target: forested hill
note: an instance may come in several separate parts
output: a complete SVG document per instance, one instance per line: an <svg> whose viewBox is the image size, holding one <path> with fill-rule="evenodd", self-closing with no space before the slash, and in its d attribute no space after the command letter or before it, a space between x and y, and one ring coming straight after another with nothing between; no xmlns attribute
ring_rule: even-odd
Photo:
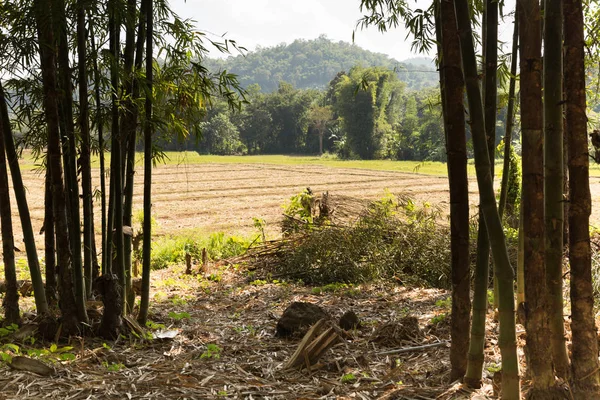
<svg viewBox="0 0 600 400"><path fill-rule="evenodd" d="M302 89L313 88L324 89L339 71L348 71L353 67L359 65L364 67L381 66L393 69L397 72L399 79L407 84L408 89L418 90L439 85L438 76L432 63L426 65L420 57L416 63L403 63L391 58L386 55L365 50L355 45L344 42L334 42L322 36L313 40L297 40L290 44L282 44L274 47L260 48L253 52L226 59L207 59L205 64L209 70L216 71L224 69L238 75L241 83L245 87L255 83L259 84L264 92L271 92L277 89L280 81L291 83L294 87Z"/></svg>

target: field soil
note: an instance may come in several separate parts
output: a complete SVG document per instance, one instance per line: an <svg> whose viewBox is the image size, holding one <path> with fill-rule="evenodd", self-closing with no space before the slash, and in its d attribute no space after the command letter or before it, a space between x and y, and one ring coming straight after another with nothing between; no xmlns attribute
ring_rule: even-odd
<svg viewBox="0 0 600 400"><path fill-rule="evenodd" d="M253 217L266 219L268 233L272 238L280 235L279 224L283 210L282 206L292 196L309 187L317 194L327 191L333 196L341 195L367 199L381 198L387 189L394 194L403 194L413 197L417 202L426 201L447 211L449 206L448 182L446 177L388 171L346 168L337 168L313 165L235 164L198 164L161 165L154 169L153 198L153 214L158 224L156 235L176 235L188 232L210 233L220 231L244 235L254 232ZM39 232L43 226L44 204L44 175L34 170L25 170L24 180L28 190L28 197L34 231ZM600 223L600 177L591 177L591 186L593 201L592 224ZM135 177L134 198L134 213L142 209L143 197L143 173L139 167ZM20 250L23 246L16 204L13 199L13 207L16 245ZM474 215L478 201L476 180L471 179L470 190L470 200ZM99 243L101 229L99 212L101 203L97 197L95 202L97 243ZM92 184L99 190L99 177L96 169ZM37 235L38 249L43 250L43 235Z"/></svg>
<svg viewBox="0 0 600 400"><path fill-rule="evenodd" d="M157 235L176 235L188 232L210 233L219 231L244 235L254 231L253 217L266 219L268 235L277 237L280 233L279 226L283 210L282 205L292 196L309 187L316 194L327 191L332 195L343 195L366 199L375 199L383 196L386 189L395 194L403 194L447 208L448 200L447 178L427 175L360 169L335 168L309 165L238 164L215 164L202 164L161 165L155 168L153 174L153 215L158 223ZM33 170L24 171L24 180L28 190L28 198L34 231L38 233L42 229L44 214L44 174ZM139 168L135 175L134 198L134 214L143 207L143 172ZM23 248L16 204L13 198L16 247ZM98 197L94 203L97 239L99 244L101 231L100 218L100 202ZM99 174L97 169L93 178L93 186L99 190ZM471 184L473 205L477 203L476 185ZM43 249L43 235L37 235L38 249Z"/></svg>

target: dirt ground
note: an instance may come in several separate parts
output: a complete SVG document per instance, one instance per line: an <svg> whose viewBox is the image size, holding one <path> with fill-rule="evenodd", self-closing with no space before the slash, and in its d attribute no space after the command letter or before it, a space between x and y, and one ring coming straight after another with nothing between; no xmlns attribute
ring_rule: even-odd
<svg viewBox="0 0 600 400"><path fill-rule="evenodd" d="M250 233L253 229L253 217L266 219L268 233L272 236L279 235L278 223L281 217L282 205L291 197L309 186L315 193L327 191L333 195L337 194L367 199L382 198L386 189L393 193L410 195L417 200L439 205L444 209L448 208L449 196L447 178L425 175L373 170L336 168L308 165L301 166L261 164L182 164L157 166L154 171L153 198L153 214L158 223L157 235L177 234L187 231L211 232L220 231L239 234ZM28 197L34 231L39 232L43 224L44 204L44 176L32 170L24 172L24 180L28 190ZM592 177L591 188L594 201L592 224L600 223L600 178ZM142 208L143 196L142 192L143 172L137 171L134 192L134 212ZM16 245L19 249L23 247L16 205L13 200ZM470 201L474 207L478 202L476 181L472 178L470 186ZM100 241L100 220L98 212L96 218L97 241ZM94 187L99 188L99 178L97 170L94 179ZM43 235L37 235L40 251L43 245ZM95 209L99 211L100 203L96 200Z"/></svg>
<svg viewBox="0 0 600 400"><path fill-rule="evenodd" d="M312 288L288 283L268 283L257 281L246 271L227 266L214 271L212 280L200 275L184 275L181 265L153 273L151 311L152 329L174 333L174 338L146 340L130 335L111 342L88 338L72 338L70 344L76 360L54 362L56 375L48 377L12 370L0 362L0 399L42 398L59 399L201 399L226 398L249 399L493 399L492 377L500 362L497 340L498 326L489 321L483 388L471 392L449 382L449 350L444 343L449 339L449 292L441 290L410 288L390 284L364 285L315 294ZM327 191L331 193L369 199L382 197L384 190L411 195L416 199L448 207L447 178L392 172L305 166L203 164L199 165L160 166L155 169L153 211L163 235L193 230L243 233L253 231L252 217L265 218L271 235L277 235L282 203L308 186L316 193ZM296 349L298 341L274 337L276 320L292 301L307 301L320 305L336 319L345 311L354 310L363 322L362 327L324 354L318 366L308 371L286 371L282 367ZM419 331L414 336L393 345L373 341L375 332L386 323L395 322L408 315L418 317ZM38 233L43 221L43 177L29 170L25 174L34 229ZM600 178L591 178L591 188L595 199L592 221L599 222ZM136 174L135 207L141 208L143 174ZM478 204L475 181L470 186L472 206ZM32 345L4 338L0 343L15 343L25 349ZM426 344L440 344L436 347L410 350ZM17 233L17 248L22 246L22 237ZM40 250L44 235L38 235ZM402 348L406 353L392 353Z"/></svg>
<svg viewBox="0 0 600 400"><path fill-rule="evenodd" d="M501 359L496 347L497 325L490 321L483 386L479 391L467 390L449 382L449 351L446 342L449 338L449 309L448 292L434 289L416 289L387 284L351 286L317 294L309 288L292 284L256 282L246 271L229 268L218 270L223 278L218 282L183 274L182 266L156 272L153 278L150 319L156 332L172 331L174 338L146 340L129 335L112 342L94 338L72 338L70 344L76 360L50 363L51 355L42 359L56 370L55 375L47 377L12 369L0 363L0 399L218 399L441 399L492 399L491 378ZM300 339L275 338L275 325L282 311L294 301L306 301L321 305L336 321L345 311L352 310L359 316L362 326L327 351L310 371L285 370L284 365L296 349ZM417 317L419 328L395 343L376 340L378 330L387 323L397 323L406 316ZM22 350L33 347L14 340L9 336L1 340L23 346ZM418 347L428 344L436 346L423 349Z"/></svg>

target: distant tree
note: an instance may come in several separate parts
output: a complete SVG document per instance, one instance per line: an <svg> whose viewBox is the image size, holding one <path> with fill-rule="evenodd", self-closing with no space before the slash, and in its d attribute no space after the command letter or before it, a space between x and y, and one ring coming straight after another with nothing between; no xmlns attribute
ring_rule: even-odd
<svg viewBox="0 0 600 400"><path fill-rule="evenodd" d="M368 68L354 67L348 75L341 76L336 86L336 98L334 109L341 118L342 126L349 149L355 154L364 159L380 158L387 155L393 139L392 127L389 122L389 116L386 111L390 105L390 100L399 101L399 96L390 95L401 86L393 72L384 68Z"/></svg>
<svg viewBox="0 0 600 400"><path fill-rule="evenodd" d="M397 148L396 153L397 158L403 160L413 160L417 158L417 154L416 149L418 141L418 136L419 120L417 112L417 103L414 95L409 95L406 100L402 119L399 127Z"/></svg>
<svg viewBox="0 0 600 400"><path fill-rule="evenodd" d="M269 148L269 144L275 141L273 132L274 132L272 115L266 107L266 101L263 95L259 94L250 98L250 104L245 107L242 116L239 129L241 138L247 148L249 153L254 154L265 152Z"/></svg>
<svg viewBox="0 0 600 400"><path fill-rule="evenodd" d="M280 82L279 89L275 92L273 96L269 96L267 103L273 120L273 127L277 135L276 149L280 152L285 153L298 153L303 151L306 143L306 138L308 123L308 114L310 106L316 94L316 92L295 89L292 85L285 82Z"/></svg>
<svg viewBox="0 0 600 400"><path fill-rule="evenodd" d="M324 106L314 105L310 108L308 119L309 117L310 125L313 127L317 134L319 139L319 155L323 155L323 138L327 129L327 125L332 119L333 114L330 106Z"/></svg>
<svg viewBox="0 0 600 400"><path fill-rule="evenodd" d="M206 121L201 123L200 128L202 132L201 149L210 154L224 155L241 154L245 153L247 149L240 140L238 128L233 124L225 113L220 113L213 116Z"/></svg>

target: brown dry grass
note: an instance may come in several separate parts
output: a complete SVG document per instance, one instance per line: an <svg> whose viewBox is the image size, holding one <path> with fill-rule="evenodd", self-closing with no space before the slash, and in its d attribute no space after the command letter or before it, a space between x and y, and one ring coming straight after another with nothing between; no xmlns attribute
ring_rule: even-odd
<svg viewBox="0 0 600 400"><path fill-rule="evenodd" d="M174 235L188 231L209 233L220 231L244 235L253 230L253 217L264 218L267 223L267 232L272 236L280 235L278 224L281 218L282 206L291 196L309 187L316 193L328 191L334 194L366 199L382 198L386 189L395 194L406 194L418 200L440 205L447 210L449 199L447 178L413 173L346 168L336 168L314 165L234 164L215 164L163 165L154 168L153 199L153 214L159 225L157 235ZM29 169L23 173L28 192L28 199L34 231L39 232L43 224L44 208L44 175ZM600 224L600 177L590 179L593 201L592 224ZM134 190L134 211L142 209L143 195L143 173L140 169L136 174ZM23 248L16 204L13 197L12 203L14 216L16 247ZM476 181L470 180L470 201L472 206L478 204ZM95 201L97 242L100 238L99 201ZM99 172L95 170L93 186L99 189ZM38 249L43 249L43 235L37 235Z"/></svg>
<svg viewBox="0 0 600 400"><path fill-rule="evenodd" d="M447 178L396 172L337 168L309 165L302 166L262 164L186 164L159 166L154 169L153 198L153 214L159 225L157 234L162 235L176 234L191 230L209 233L221 231L243 235L253 230L253 217L264 218L267 223L267 232L272 236L280 234L278 224L281 218L282 205L293 195L309 187L316 193L327 191L332 193L366 199L382 198L386 189L394 193L403 193L433 204L448 205ZM28 199L34 231L39 232L42 228L44 213L44 175L32 170L24 171L24 180L28 190ZM143 172L137 171L134 189L134 211L142 208L143 196ZM13 198L13 206L16 246L23 247L16 205ZM95 200L97 241L100 241L100 202ZM99 188L99 174L96 169L93 179L94 187ZM37 235L38 249L43 250L43 235ZM476 193L474 183L471 187L472 200L476 204Z"/></svg>

